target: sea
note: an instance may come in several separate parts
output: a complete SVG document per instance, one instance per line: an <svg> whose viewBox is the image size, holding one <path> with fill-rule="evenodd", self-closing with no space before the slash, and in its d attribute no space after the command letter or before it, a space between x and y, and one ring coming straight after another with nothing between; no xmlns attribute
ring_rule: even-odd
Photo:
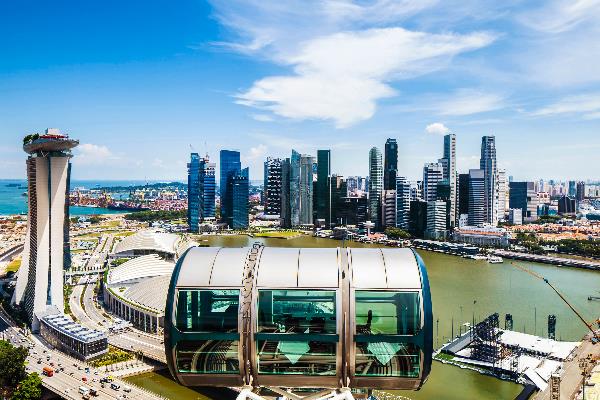
<svg viewBox="0 0 600 400"><path fill-rule="evenodd" d="M0 179L0 216L23 214L27 214L27 198L26 194L27 188L27 181L24 179ZM147 183L156 183L161 181L131 180L71 180L71 190L76 188L87 189L91 189L103 187L118 187L143 185ZM74 216L84 215L109 214L123 212L102 208L90 207L70 206L70 214ZM126 199L128 193L121 193L119 199Z"/></svg>

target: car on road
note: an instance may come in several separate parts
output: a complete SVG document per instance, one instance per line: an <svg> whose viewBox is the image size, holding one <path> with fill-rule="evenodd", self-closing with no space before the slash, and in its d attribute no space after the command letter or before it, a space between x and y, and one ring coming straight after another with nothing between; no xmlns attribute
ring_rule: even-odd
<svg viewBox="0 0 600 400"><path fill-rule="evenodd" d="M117 383L112 382L110 388L116 391L118 391L120 389L120 385Z"/></svg>

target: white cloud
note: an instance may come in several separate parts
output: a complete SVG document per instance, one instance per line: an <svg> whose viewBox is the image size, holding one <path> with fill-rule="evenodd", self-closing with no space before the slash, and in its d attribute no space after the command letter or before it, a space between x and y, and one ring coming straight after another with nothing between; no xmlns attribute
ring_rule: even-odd
<svg viewBox="0 0 600 400"><path fill-rule="evenodd" d="M163 160L158 158L155 158L152 162L152 166L156 168L165 168L165 165Z"/></svg>
<svg viewBox="0 0 600 400"><path fill-rule="evenodd" d="M568 96L554 103L533 112L532 115L537 116L547 116L567 114L580 114L586 119L595 119L600 118L600 93L590 93L588 94Z"/></svg>
<svg viewBox="0 0 600 400"><path fill-rule="evenodd" d="M249 161L254 160L258 160L262 159L266 155L268 148L267 146L263 144L259 144L258 146L252 147L250 148L248 153L245 157L245 159Z"/></svg>
<svg viewBox="0 0 600 400"><path fill-rule="evenodd" d="M600 15L600 0L556 0L545 3L542 8L532 11L520 16L519 20L524 24L530 28L542 32L555 34L565 32L573 29L584 22L589 21L593 23L597 23L597 19Z"/></svg>
<svg viewBox="0 0 600 400"><path fill-rule="evenodd" d="M294 66L294 75L268 77L255 82L251 89L237 95L237 103L270 111L285 118L298 119L334 120L337 127L346 127L372 117L375 112L377 100L395 95L395 90L387 84L392 81L414 77L443 68L457 54L487 46L495 39L489 33L474 33L466 35L448 34L434 34L410 31L400 28L385 28L334 34L308 41L293 55L286 58L286 62Z"/></svg>
<svg viewBox="0 0 600 400"><path fill-rule="evenodd" d="M450 130L443 123L437 122L433 123L426 126L425 131L430 134L440 135L444 135L448 133Z"/></svg>
<svg viewBox="0 0 600 400"><path fill-rule="evenodd" d="M470 89L463 89L447 96L448 99L442 101L437 104L438 113L442 115L462 116L476 114L500 109L505 107L503 96L493 93L489 93L482 91Z"/></svg>
<svg viewBox="0 0 600 400"><path fill-rule="evenodd" d="M255 120L261 122L270 122L274 121L274 118L271 116L267 114L252 114L251 117Z"/></svg>
<svg viewBox="0 0 600 400"><path fill-rule="evenodd" d="M113 154L106 146L86 143L80 145L75 149L74 162L83 165L103 165L109 163L107 162L118 160L118 157Z"/></svg>

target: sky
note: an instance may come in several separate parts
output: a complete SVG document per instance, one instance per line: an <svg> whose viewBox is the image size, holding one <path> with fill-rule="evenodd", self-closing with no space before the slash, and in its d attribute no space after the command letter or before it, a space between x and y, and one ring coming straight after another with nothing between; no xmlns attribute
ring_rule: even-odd
<svg viewBox="0 0 600 400"><path fill-rule="evenodd" d="M187 1L140 0L91 2L75 0L0 1L0 178L24 178L26 154L21 149L22 136L53 126L81 141L73 156L73 179L184 179L190 151L206 153L218 164L219 149L239 150L252 178L260 180L265 157L289 157L292 149L316 156L316 149L332 149L332 172L343 175L367 175L369 149L375 145L382 150L387 137L399 140L399 174L414 179L421 177L423 164L442 157L443 134L451 132L457 135L457 162L459 172L478 167L481 135L496 135L498 165L516 179L600 179L600 0L537 1L409 0L259 0Z"/></svg>

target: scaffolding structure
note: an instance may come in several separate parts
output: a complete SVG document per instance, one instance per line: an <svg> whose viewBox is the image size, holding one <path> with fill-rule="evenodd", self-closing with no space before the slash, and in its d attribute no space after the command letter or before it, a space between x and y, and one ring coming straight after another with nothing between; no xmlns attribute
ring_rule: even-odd
<svg viewBox="0 0 600 400"><path fill-rule="evenodd" d="M491 363L494 371L496 371L500 366L501 361L503 357L502 347L498 341L499 333L499 313L494 313L474 326L472 333L473 340L471 347L472 349L471 358L481 361Z"/></svg>
<svg viewBox="0 0 600 400"><path fill-rule="evenodd" d="M554 315L549 315L548 318L548 338L554 340L555 340L556 336L556 316Z"/></svg>

